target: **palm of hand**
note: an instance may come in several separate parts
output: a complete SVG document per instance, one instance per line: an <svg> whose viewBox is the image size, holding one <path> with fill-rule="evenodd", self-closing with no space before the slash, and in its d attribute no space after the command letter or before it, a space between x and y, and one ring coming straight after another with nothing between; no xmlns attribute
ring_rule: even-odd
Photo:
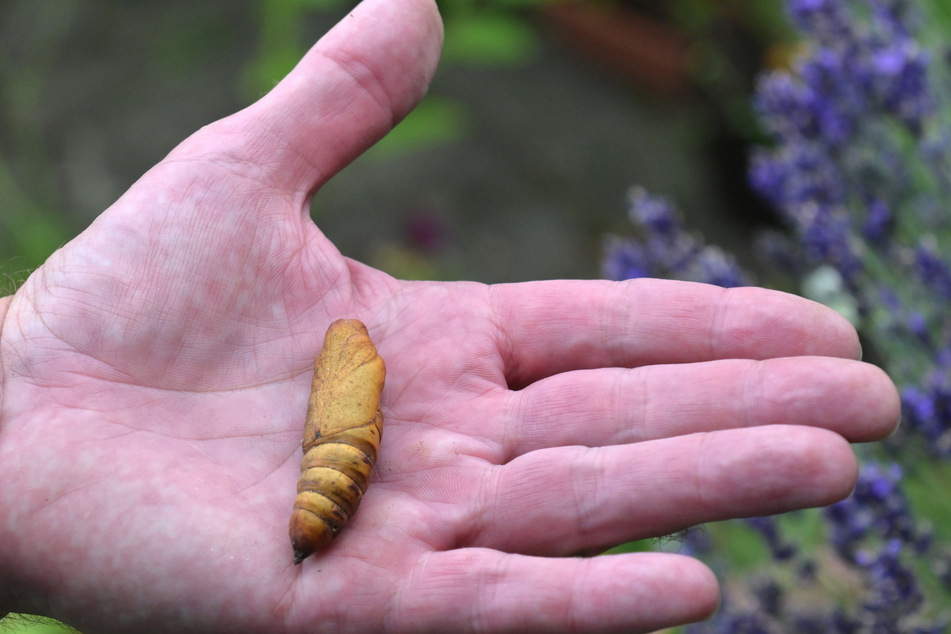
<svg viewBox="0 0 951 634"><path fill-rule="evenodd" d="M825 426L854 441L879 437L894 425L896 401L886 378L869 367L840 359L751 361L808 354L855 356L855 334L825 311L791 298L752 290L728 294L706 287L649 282L621 285L556 282L516 286L404 283L341 256L307 217L310 193L402 116L421 94L438 55L438 19L429 0L381 0L366 3L315 48L289 78L255 106L194 134L83 233L51 258L3 308L0 452L3 480L21 485L0 489L8 522L0 530L0 570L12 570L33 608L90 628L136 629L158 617L166 627L237 631L326 628L597 628L649 629L705 615L715 606L716 586L708 571L692 559L661 555L561 560L513 555L567 555L722 517L769 512L828 502L847 493L855 471L845 443ZM312 365L328 323L342 316L364 320L387 365L383 444L374 480L356 516L329 550L295 568L286 531L300 465L300 440ZM729 429L805 421L817 428Z"/></svg>
<svg viewBox="0 0 951 634"><path fill-rule="evenodd" d="M531 550L511 533L480 536L479 512L484 512L497 468L520 451L506 427L516 423L507 381L516 376L488 286L404 284L341 257L295 205L275 196L247 196L255 205L228 207L217 192L249 191L255 184L240 175L204 169L200 183L173 159L152 171L87 232L56 255L20 290L6 315L14 326L4 329L6 369L15 379L6 386L6 407L30 416L6 416L3 427L29 455L11 477L30 484L30 495L19 501L26 533L41 535L50 544L33 563L54 569L63 559L79 560L70 579L57 579L57 592L79 594L87 584L99 588L99 601L115 601L113 618L138 620L153 611L173 609L183 621L207 619L208 600L226 606L233 623L271 625L276 612L289 621L318 613L325 622L350 623L350 594L385 594L427 554L481 542ZM384 448L373 485L357 516L326 557L308 563L326 573L301 580L293 565L286 527L298 473L300 435L312 364L328 321L345 314L384 326L377 343L388 364ZM144 201L161 199L168 191L211 191L199 201L164 200L160 222L141 223ZM546 536L538 548L550 554L579 548L565 533L562 544ZM365 626L380 625L382 607L357 614ZM70 520L76 514L96 519L88 524Z"/></svg>

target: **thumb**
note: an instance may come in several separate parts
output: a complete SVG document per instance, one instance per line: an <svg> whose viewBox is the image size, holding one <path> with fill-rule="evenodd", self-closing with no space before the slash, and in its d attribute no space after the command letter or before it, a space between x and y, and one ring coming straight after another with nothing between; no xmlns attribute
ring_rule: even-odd
<svg viewBox="0 0 951 634"><path fill-rule="evenodd" d="M293 70L269 93L248 108L203 129L176 149L169 158L198 158L206 148L220 155L222 146L228 148L228 159L243 165L252 164L260 182L288 194L302 196L302 203L325 182L382 137L407 115L424 95L436 69L442 43L442 24L434 0L364 0L311 48ZM215 135L213 143L206 135Z"/></svg>

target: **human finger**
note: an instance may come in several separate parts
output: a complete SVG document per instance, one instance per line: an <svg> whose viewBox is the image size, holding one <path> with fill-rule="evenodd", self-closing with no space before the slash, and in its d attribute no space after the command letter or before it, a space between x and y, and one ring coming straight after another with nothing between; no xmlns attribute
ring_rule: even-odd
<svg viewBox="0 0 951 634"><path fill-rule="evenodd" d="M594 558L549 559L506 554L486 549L466 548L432 553L420 560L404 581L393 601L394 619L414 624L418 631L494 631L653 632L660 628L696 621L710 616L716 607L719 594L716 580L708 568L695 559L671 554L645 553Z"/></svg>
<svg viewBox="0 0 951 634"><path fill-rule="evenodd" d="M437 65L442 42L442 25L434 0L364 0L311 48L295 68L266 95L241 112L209 126L180 146L171 157L200 154L207 148L220 155L220 140L229 140L229 161L243 166L254 165L253 176L268 187L304 198L309 197L318 187L383 136L407 114L424 95Z"/></svg>
<svg viewBox="0 0 951 634"><path fill-rule="evenodd" d="M849 495L857 474L856 461L848 443L835 433L823 429L795 426L775 426L719 431L634 444L593 448L573 446L539 450L524 455L490 472L470 508L469 530L461 543L535 555L560 555L606 548L627 541L667 534L696 524L731 518L765 515L830 504Z"/></svg>
<svg viewBox="0 0 951 634"><path fill-rule="evenodd" d="M599 446L637 442L731 428L775 424L806 425L829 429L856 443L883 439L893 431L900 417L900 399L894 384L882 370L869 364L832 357L789 357L763 360L723 360L692 364L655 365L630 369L609 368L562 373L531 384L522 390L508 392L502 426L514 432L504 435L503 461L540 448L567 445Z"/></svg>
<svg viewBox="0 0 951 634"><path fill-rule="evenodd" d="M600 367L632 367L662 363L680 363L732 358L758 359L810 355L859 359L861 350L856 332L847 321L829 308L796 296L759 288L725 289L711 285L648 279L620 282L598 281L556 281L492 286L494 311L505 376L510 386L521 387L539 379L569 370Z"/></svg>

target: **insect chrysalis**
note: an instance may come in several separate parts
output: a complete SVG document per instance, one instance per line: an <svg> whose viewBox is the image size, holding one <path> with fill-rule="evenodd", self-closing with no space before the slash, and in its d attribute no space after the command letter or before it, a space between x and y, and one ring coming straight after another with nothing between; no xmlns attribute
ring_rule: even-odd
<svg viewBox="0 0 951 634"><path fill-rule="evenodd" d="M316 361L302 444L304 455L289 529L296 565L317 550L329 544L355 512L369 483L372 469L377 457L383 422L380 400L385 378L385 365L369 336L366 327L359 320L341 320L330 324L322 350Z"/></svg>

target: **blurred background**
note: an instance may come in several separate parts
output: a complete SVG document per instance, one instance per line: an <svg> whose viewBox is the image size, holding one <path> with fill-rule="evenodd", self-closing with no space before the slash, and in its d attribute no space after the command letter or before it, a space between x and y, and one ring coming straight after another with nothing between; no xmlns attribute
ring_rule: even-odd
<svg viewBox="0 0 951 634"><path fill-rule="evenodd" d="M496 282L599 275L602 236L608 231L627 231L625 192L635 183L670 196L691 214L688 224L742 257L752 227L767 218L745 184L746 145L758 136L749 112L749 98L756 71L781 59L790 37L779 0L615 0L576 2L545 0L440 0L447 31L441 68L424 103L393 134L329 183L314 199L313 218L344 253L402 277ZM0 268L10 287L86 226L178 142L204 124L242 108L271 88L313 43L356 3L337 0L231 0L140 2L60 0L14 0L0 4Z"/></svg>
<svg viewBox="0 0 951 634"><path fill-rule="evenodd" d="M439 0L447 29L443 61L426 100L390 136L332 180L313 200L313 219L344 253L400 277L420 279L470 279L489 283L552 278L599 277L604 235L629 232L626 193L635 183L669 196L687 212L687 225L744 259L752 233L771 218L746 185L746 152L751 142L763 140L748 106L757 71L784 63L792 41L780 0ZM75 236L177 143L203 125L238 110L268 91L318 38L357 3L337 0L229 0L138 2L111 0L8 0L0 4L0 291L10 292L54 250Z"/></svg>

